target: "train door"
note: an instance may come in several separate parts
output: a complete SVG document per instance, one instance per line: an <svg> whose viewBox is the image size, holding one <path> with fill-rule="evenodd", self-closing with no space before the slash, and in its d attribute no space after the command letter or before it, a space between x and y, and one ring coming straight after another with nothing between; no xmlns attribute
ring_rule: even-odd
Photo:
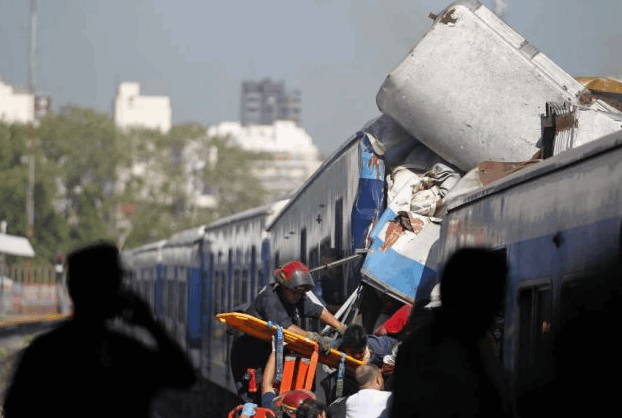
<svg viewBox="0 0 622 418"><path fill-rule="evenodd" d="M521 287L518 294L518 325L516 367L514 377L514 394L519 403L522 401L524 388L531 388L537 382L543 382L547 372L550 358L549 354L551 333L550 332L552 309L552 290L549 280L544 279L539 282ZM523 408L518 403L517 408Z"/></svg>
<svg viewBox="0 0 622 418"><path fill-rule="evenodd" d="M165 268L161 265L156 265L155 269L154 290L154 311L158 319L162 321L164 317L164 311L163 307L164 303L163 298L164 288L164 284Z"/></svg>
<svg viewBox="0 0 622 418"><path fill-rule="evenodd" d="M203 305L205 302L203 289L204 281L203 277L204 273L204 264L203 241L201 240L191 244L190 251L189 270L185 292L184 291L187 305L186 323L187 331L186 337L191 348L200 352L204 328L203 325Z"/></svg>
<svg viewBox="0 0 622 418"><path fill-rule="evenodd" d="M225 304L226 308L226 312L231 312L234 307L234 280L233 276L234 258L234 252L233 248L228 250L227 265L225 284L226 292L227 296L227 300ZM227 332L225 332L225 364L228 365L230 364L230 351L229 349L232 343L233 337ZM230 382L229 381L231 377L230 373L226 373L226 382Z"/></svg>
<svg viewBox="0 0 622 418"><path fill-rule="evenodd" d="M202 306L202 344L203 364L206 369L204 371L205 375L209 375L211 370L211 363L212 353L210 341L212 340L212 315L211 311L214 303L212 287L214 282L214 256L211 251L203 253L203 271Z"/></svg>
<svg viewBox="0 0 622 418"><path fill-rule="evenodd" d="M270 243L267 238L262 241L261 250L261 257L262 273L260 279L260 287L267 286L271 272L270 257Z"/></svg>
<svg viewBox="0 0 622 418"><path fill-rule="evenodd" d="M249 271L250 277L250 298L254 299L257 294L259 290L259 280L256 256L257 258L256 249L256 245L251 247Z"/></svg>

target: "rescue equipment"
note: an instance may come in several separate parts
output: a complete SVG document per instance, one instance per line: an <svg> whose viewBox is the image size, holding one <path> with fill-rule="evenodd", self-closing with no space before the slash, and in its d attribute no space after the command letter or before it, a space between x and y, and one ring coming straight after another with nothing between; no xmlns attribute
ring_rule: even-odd
<svg viewBox="0 0 622 418"><path fill-rule="evenodd" d="M266 321L261 320L248 314L234 312L228 313L218 314L217 318L228 326L264 341L271 342L276 330L269 327ZM284 343L287 343L288 349L304 357L311 358L318 345L317 343L311 340L306 337L284 329L283 334ZM327 356L318 352L318 361L333 368L338 368L341 361L341 352L335 349L331 349ZM350 356L345 356L345 372L353 376L356 368L365 363Z"/></svg>

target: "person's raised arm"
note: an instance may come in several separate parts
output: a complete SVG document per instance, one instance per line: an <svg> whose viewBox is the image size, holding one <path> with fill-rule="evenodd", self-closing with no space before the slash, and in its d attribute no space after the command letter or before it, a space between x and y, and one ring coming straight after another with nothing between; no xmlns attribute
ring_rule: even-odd
<svg viewBox="0 0 622 418"><path fill-rule="evenodd" d="M323 309L323 310L320 316L320 320L326 324L334 328L339 332L341 333L345 330L346 326L343 324L332 315L327 309Z"/></svg>
<svg viewBox="0 0 622 418"><path fill-rule="evenodd" d="M261 386L261 391L262 395L261 404L262 407L273 408L273 401L276 395L276 391L273 386L274 380L276 373L276 358L275 353L273 350L267 361L263 371Z"/></svg>

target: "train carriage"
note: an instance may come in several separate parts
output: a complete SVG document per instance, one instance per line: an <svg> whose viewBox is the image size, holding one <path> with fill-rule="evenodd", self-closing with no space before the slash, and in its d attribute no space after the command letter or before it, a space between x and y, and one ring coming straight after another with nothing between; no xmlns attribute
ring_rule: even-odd
<svg viewBox="0 0 622 418"><path fill-rule="evenodd" d="M458 247L483 246L498 251L507 258L510 269L504 316L504 331L501 358L503 366L508 371L515 393L528 373L533 373L538 361L544 354L546 333L555 331L566 308L583 290L594 287L593 278L617 265L621 248L622 198L620 183L622 176L622 134L616 133L556 156L518 172L483 189L457 200L450 205L442 231L442 260L445 261ZM476 271L465 274L465 280L476 280Z"/></svg>
<svg viewBox="0 0 622 418"><path fill-rule="evenodd" d="M162 249L167 240L161 240L153 243L147 244L132 251L132 267L134 271L132 278L134 283L132 287L136 292L144 298L158 318L162 319L164 315L166 301L162 299L162 283L164 279L165 268L162 262Z"/></svg>
<svg viewBox="0 0 622 418"><path fill-rule="evenodd" d="M203 314L204 328L202 350L202 374L211 381L236 393L229 366L229 353L233 335L226 333L226 327L217 320L216 314L242 308L254 298L260 289L268 283L274 261L271 257L270 242L265 231L266 225L288 201L282 200L220 219L206 227L204 239L203 288L204 309Z"/></svg>
<svg viewBox="0 0 622 418"><path fill-rule="evenodd" d="M169 302L166 323L170 333L189 353L194 366L198 369L200 365L200 352L203 328L202 323L203 302L202 295L203 250L205 230L204 226L189 229L173 235L162 248L162 261L167 273L166 287Z"/></svg>

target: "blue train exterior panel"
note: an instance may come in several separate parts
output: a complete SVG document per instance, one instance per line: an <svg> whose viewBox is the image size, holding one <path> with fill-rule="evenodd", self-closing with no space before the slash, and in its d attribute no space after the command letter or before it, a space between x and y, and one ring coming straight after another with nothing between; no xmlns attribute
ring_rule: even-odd
<svg viewBox="0 0 622 418"><path fill-rule="evenodd" d="M201 271L200 267L190 268L187 290L188 309L187 326L187 336L189 347L196 349L201 348L202 334L202 288Z"/></svg>
<svg viewBox="0 0 622 418"><path fill-rule="evenodd" d="M563 153L515 173L451 204L441 234L444 238L439 252L441 263L459 248L481 246L506 252L510 270L505 306L502 362L511 377L512 386L520 385L520 373L530 359L526 352L537 356L537 348L523 341L529 326L537 338L543 332L545 322L555 330L572 286L591 287L586 278L592 279L619 261L622 220L622 191L619 186L622 175L622 135L609 136Z"/></svg>
<svg viewBox="0 0 622 418"><path fill-rule="evenodd" d="M358 187L358 193L352 209L352 232L353 246L352 250L366 247L366 240L368 229L373 222L377 221L384 208L385 201L384 192L384 184L385 170L384 161L377 156L374 152L366 133L360 133L363 136L360 163L360 177Z"/></svg>

